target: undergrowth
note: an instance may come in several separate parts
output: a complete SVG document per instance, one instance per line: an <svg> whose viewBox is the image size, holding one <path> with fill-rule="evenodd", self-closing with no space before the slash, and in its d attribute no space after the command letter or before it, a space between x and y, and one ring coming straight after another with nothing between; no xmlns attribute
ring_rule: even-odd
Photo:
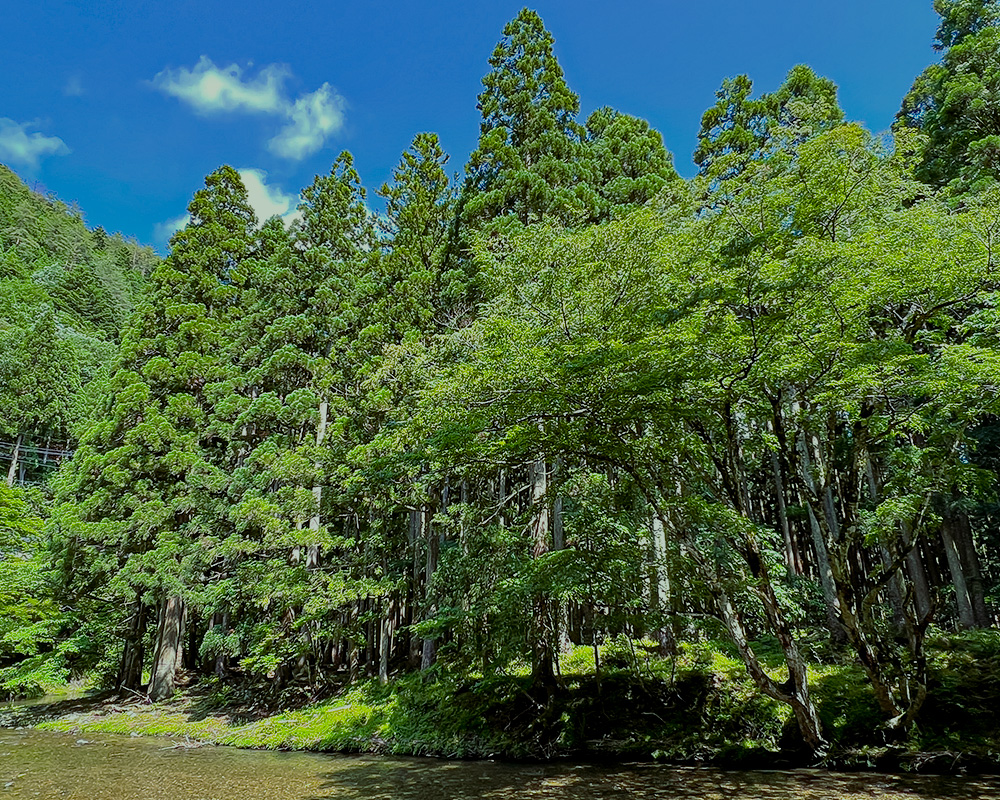
<svg viewBox="0 0 1000 800"><path fill-rule="evenodd" d="M367 680L320 702L297 708L248 711L234 687L208 681L176 699L159 705L119 704L61 716L39 725L47 729L169 736L240 747L443 756L457 758L541 759L569 755L601 755L622 758L661 758L684 763L712 762L752 768L778 764L796 750L796 728L787 707L759 694L730 646L717 641L682 645L674 658L655 658L643 644L617 641L600 650L601 672L595 671L593 649L581 646L560 658L560 683L552 693L540 694L526 674L462 675L439 672L431 677L410 674L387 685ZM989 761L1000 763L1000 733L995 712L1000 695L1000 633L982 632L934 639L930 648L931 694L914 735L904 747L889 748L881 734L884 723L864 673L847 660L810 665L810 683L834 763L865 766L894 753L934 750L973 751ZM756 645L760 659L777 679L783 679L780 651L766 640Z"/></svg>

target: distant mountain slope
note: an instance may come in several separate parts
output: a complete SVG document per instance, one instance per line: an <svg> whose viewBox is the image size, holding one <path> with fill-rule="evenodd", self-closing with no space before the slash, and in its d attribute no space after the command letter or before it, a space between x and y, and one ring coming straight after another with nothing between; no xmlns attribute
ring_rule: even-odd
<svg viewBox="0 0 1000 800"><path fill-rule="evenodd" d="M151 249L100 228L88 229L80 211L51 196L32 191L10 168L0 164L0 467L7 467L8 482L30 481L42 475L19 457L29 444L69 443L99 391L90 384L116 354L120 331L145 292L146 278L159 259Z"/></svg>

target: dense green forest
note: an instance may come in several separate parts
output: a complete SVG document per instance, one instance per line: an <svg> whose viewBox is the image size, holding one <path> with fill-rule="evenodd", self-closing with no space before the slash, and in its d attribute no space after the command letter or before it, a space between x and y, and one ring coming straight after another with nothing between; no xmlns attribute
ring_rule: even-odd
<svg viewBox="0 0 1000 800"><path fill-rule="evenodd" d="M1000 4L995 0L937 0L939 59L914 81L890 134L876 135L845 119L833 82L797 65L774 93L756 94L747 75L725 80L702 119L692 180L680 179L658 133L644 121L607 107L582 120L541 19L527 8L505 27L483 80L479 145L457 175L433 133L418 133L378 195L386 210L375 216L347 151L302 191L297 221L256 220L236 170L224 165L206 178L164 260L120 236L86 228L79 212L29 190L4 168L0 180L0 460L9 467L0 498L0 691L19 696L84 673L111 688L161 701L194 676L275 699L324 697L355 684L413 681L421 687L517 682L541 720L566 697L571 664L594 676L672 677L680 657L717 648L741 660L757 694L783 713L807 750L821 753L837 733L833 713L816 700L817 675L835 667L853 675L870 708L865 724L880 742L904 742L941 703L940 650L998 661L1000 399Z"/></svg>

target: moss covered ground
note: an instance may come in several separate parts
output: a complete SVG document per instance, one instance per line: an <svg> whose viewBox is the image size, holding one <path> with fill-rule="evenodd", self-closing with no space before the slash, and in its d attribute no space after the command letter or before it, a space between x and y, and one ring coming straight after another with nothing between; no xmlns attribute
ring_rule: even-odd
<svg viewBox="0 0 1000 800"><path fill-rule="evenodd" d="M656 659L632 642L611 643L601 652L603 667L598 675L590 648L579 648L561 660L559 688L541 697L526 674L409 676L384 686L372 680L341 689L320 701L284 706L255 702L253 688L202 680L163 704L99 696L6 712L4 722L56 730L184 737L191 741L254 748L425 755L459 758L545 759L562 757L628 759L661 759L676 763L708 763L749 768L783 767L811 763L796 746L795 726L785 707L758 694L729 647L716 641L682 646L676 658ZM828 659L811 667L813 692L831 749L822 764L844 768L904 769L925 771L997 770L1000 763L1000 634L989 632L937 639L931 649L931 697L909 742L889 746L868 682L857 666ZM780 675L780 654L765 641L758 646L761 657Z"/></svg>

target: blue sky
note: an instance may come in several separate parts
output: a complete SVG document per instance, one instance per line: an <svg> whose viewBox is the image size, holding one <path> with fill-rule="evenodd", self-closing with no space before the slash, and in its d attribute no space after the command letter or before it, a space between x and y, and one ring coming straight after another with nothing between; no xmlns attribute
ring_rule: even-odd
<svg viewBox="0 0 1000 800"><path fill-rule="evenodd" d="M0 158L27 181L81 206L89 224L119 231L162 249L169 232L206 174L225 162L241 170L260 213L290 212L300 189L325 172L341 149L350 149L369 193L383 183L416 132L437 131L457 172L476 143L479 121L475 98L504 23L516 15L524 2L312 0L217 2L210 0L0 0L4 31L0 60ZM701 117L723 78L746 72L761 92L774 89L793 65L804 62L838 83L847 116L879 132L889 125L914 77L937 56L930 47L937 21L929 0L844 0L822 3L787 0L717 0L700 4L679 0L541 0L533 4L556 39L556 52L571 88L581 96L582 118L604 104L646 119L662 133L682 175L694 174L691 158Z"/></svg>

